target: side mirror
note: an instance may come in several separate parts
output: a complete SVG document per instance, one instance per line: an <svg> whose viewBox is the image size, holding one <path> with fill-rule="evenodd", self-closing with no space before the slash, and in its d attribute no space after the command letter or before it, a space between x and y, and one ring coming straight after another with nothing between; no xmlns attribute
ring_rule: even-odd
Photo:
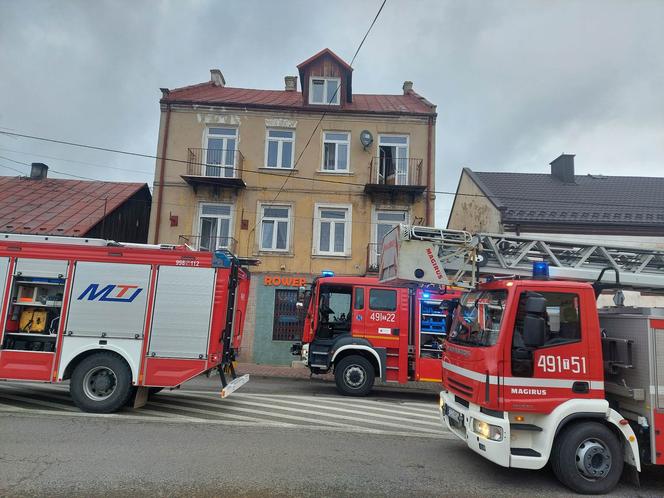
<svg viewBox="0 0 664 498"><path fill-rule="evenodd" d="M523 336L525 347L536 348L541 347L545 341L545 320L542 316L538 316L527 314L524 319L524 325Z"/></svg>

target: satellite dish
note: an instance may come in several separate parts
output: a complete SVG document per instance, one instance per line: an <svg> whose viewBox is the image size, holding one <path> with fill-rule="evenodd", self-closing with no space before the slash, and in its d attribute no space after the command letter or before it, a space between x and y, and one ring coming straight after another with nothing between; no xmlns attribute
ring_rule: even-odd
<svg viewBox="0 0 664 498"><path fill-rule="evenodd" d="M373 142L373 137L370 131L368 130L363 130L360 134L360 141L363 146L365 149L370 146Z"/></svg>

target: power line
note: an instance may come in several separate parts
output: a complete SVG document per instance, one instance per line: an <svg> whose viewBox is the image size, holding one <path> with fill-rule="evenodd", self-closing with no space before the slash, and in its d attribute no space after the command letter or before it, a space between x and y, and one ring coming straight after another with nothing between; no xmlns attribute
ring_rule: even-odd
<svg viewBox="0 0 664 498"><path fill-rule="evenodd" d="M24 175L24 172L20 170L19 169L4 165L0 164L0 167L17 172L22 175Z"/></svg>
<svg viewBox="0 0 664 498"><path fill-rule="evenodd" d="M93 178L82 176L64 172L50 168L49 169L50 171L67 176L82 179L94 181L102 181ZM2 156L0 156L0 159L4 159L15 163L27 166L31 166L30 164L23 162L15 160Z"/></svg>

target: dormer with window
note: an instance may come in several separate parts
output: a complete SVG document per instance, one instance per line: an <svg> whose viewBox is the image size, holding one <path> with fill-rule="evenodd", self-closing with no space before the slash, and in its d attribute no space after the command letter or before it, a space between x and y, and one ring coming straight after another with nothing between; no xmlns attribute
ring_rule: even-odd
<svg viewBox="0 0 664 498"><path fill-rule="evenodd" d="M298 67L302 88L303 104L313 106L338 106L343 107L345 103L352 103L352 68L344 61L329 49L325 49L297 66Z"/></svg>

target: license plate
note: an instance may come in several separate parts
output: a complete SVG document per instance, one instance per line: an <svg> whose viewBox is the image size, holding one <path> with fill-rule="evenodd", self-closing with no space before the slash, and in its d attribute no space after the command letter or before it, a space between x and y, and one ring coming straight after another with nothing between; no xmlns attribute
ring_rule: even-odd
<svg viewBox="0 0 664 498"><path fill-rule="evenodd" d="M447 405L446 404L445 411L449 421L452 426L460 428L463 428L464 424L464 415L455 410Z"/></svg>

